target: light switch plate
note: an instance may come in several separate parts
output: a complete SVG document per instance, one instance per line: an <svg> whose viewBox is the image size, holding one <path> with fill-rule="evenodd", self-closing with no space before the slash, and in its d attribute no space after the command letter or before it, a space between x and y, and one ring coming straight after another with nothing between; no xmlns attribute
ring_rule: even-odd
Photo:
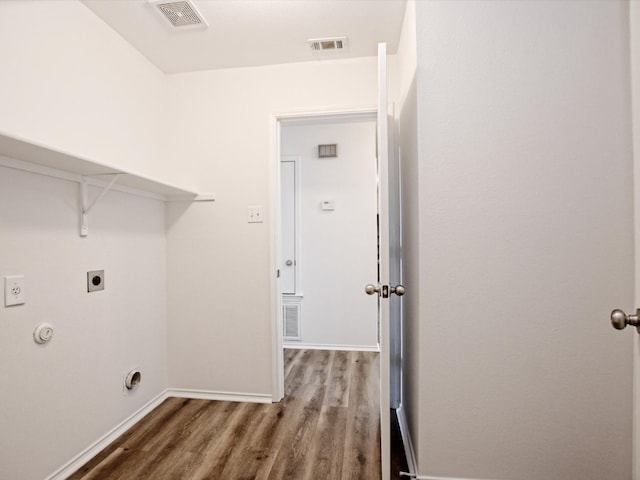
<svg viewBox="0 0 640 480"><path fill-rule="evenodd" d="M5 307L17 305L21 305L26 303L26 296L24 275L4 276L5 286Z"/></svg>
<svg viewBox="0 0 640 480"><path fill-rule="evenodd" d="M261 206L249 206L248 209L248 217L247 219L248 223L263 223L263 207Z"/></svg>

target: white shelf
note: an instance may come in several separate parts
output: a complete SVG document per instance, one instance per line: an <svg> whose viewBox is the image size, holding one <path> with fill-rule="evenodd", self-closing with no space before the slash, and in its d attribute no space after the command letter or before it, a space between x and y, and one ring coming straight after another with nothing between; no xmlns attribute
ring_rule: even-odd
<svg viewBox="0 0 640 480"><path fill-rule="evenodd" d="M182 200L214 200L212 195L199 196L195 191L162 182L149 177L138 174L63 152L58 150L0 133L0 155L43 167L44 169L29 168L17 162L3 161L2 165L9 167L32 171L36 173L44 173L46 168L78 176L78 182L81 177L114 174L120 174L116 185L154 194L165 200L177 199ZM67 179L74 180L70 175Z"/></svg>
<svg viewBox="0 0 640 480"><path fill-rule="evenodd" d="M79 207L80 221L80 234L83 238L88 235L89 212L111 189L166 201L210 202L215 200L215 194L199 194L195 191L172 185L141 175L84 158L0 132L0 166L76 182L80 184L81 192L81 199ZM102 187L100 193L91 200L89 193L89 186Z"/></svg>

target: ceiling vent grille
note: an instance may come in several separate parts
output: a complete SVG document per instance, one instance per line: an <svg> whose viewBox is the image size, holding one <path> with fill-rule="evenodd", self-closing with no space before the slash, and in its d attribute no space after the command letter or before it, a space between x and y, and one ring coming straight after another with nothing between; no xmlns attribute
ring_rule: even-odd
<svg viewBox="0 0 640 480"><path fill-rule="evenodd" d="M337 37L333 38L328 38L308 39L308 41L312 50L320 52L331 51L335 52L340 51L344 51L347 46L347 37Z"/></svg>
<svg viewBox="0 0 640 480"><path fill-rule="evenodd" d="M165 20L171 25L177 29L208 28L208 23L190 0L177 1L159 0L149 0L150 3L155 6Z"/></svg>

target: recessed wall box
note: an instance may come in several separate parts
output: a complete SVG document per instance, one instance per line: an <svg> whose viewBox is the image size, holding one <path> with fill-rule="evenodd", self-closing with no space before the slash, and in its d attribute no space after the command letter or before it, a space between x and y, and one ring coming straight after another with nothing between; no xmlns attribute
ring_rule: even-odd
<svg viewBox="0 0 640 480"><path fill-rule="evenodd" d="M98 271L91 271L87 272L87 291L90 292L104 290L104 270L100 270Z"/></svg>

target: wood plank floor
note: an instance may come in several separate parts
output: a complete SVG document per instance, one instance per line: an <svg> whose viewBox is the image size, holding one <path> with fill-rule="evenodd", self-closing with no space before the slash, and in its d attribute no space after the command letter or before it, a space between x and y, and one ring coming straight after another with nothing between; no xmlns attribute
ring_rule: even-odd
<svg viewBox="0 0 640 480"><path fill-rule="evenodd" d="M309 350L285 350L285 398L278 404L257 404L172 398L168 399L71 476L70 480L173 480L252 480L256 479L337 480L380 480L379 369L377 353Z"/></svg>

